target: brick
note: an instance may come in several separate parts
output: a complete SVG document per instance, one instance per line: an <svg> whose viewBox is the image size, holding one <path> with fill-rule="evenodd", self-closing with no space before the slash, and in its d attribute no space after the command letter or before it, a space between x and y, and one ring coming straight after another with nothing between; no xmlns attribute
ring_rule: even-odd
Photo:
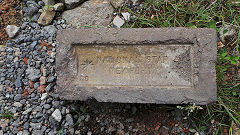
<svg viewBox="0 0 240 135"><path fill-rule="evenodd" d="M58 44L56 58L57 84L57 88L61 99L70 100L79 100L84 101L90 99L95 99L100 102L142 103L173 104L184 104L188 103L207 104L216 101L216 74L215 67L217 47L216 35L216 31L212 29L165 28L118 29L110 28L96 28L94 29L71 29L58 31L57 36L57 40Z"/></svg>

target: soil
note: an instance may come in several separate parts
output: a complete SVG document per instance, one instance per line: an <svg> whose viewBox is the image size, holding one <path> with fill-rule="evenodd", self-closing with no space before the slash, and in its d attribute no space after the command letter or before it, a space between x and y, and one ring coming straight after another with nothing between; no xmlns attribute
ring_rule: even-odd
<svg viewBox="0 0 240 135"><path fill-rule="evenodd" d="M132 104L110 103L100 103L94 100L90 100L86 102L79 102L74 105L75 110L72 114L83 116L89 115L90 117L88 121L82 119L74 128L79 130L82 133L86 133L90 130L94 134L100 134L98 135L106 134L110 134L123 135L126 133L136 135L172 135L184 134L186 135L191 134L195 134L190 131L192 129L196 129L197 123L193 122L190 117L186 114L182 110L176 109L176 105L167 105L145 104ZM216 123L210 123L208 126L208 130L204 133L210 134L214 133L217 129L211 128Z"/></svg>
<svg viewBox="0 0 240 135"><path fill-rule="evenodd" d="M9 38L5 30L5 29L7 26L8 25L15 25L20 26L22 18L21 9L22 9L21 5L21 1L19 0L0 0L1 1L0 4L0 45L4 45Z"/></svg>

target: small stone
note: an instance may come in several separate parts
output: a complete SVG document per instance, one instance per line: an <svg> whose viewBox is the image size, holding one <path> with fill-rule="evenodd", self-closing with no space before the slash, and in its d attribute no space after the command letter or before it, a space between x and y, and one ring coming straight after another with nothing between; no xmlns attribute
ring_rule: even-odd
<svg viewBox="0 0 240 135"><path fill-rule="evenodd" d="M25 122L23 126L24 129L29 129L30 126L28 122Z"/></svg>
<svg viewBox="0 0 240 135"><path fill-rule="evenodd" d="M140 2L137 0L131 0L134 6L138 4Z"/></svg>
<svg viewBox="0 0 240 135"><path fill-rule="evenodd" d="M45 76L46 77L48 73L47 74L47 69L43 68L42 73L43 71L43 76Z"/></svg>
<svg viewBox="0 0 240 135"><path fill-rule="evenodd" d="M55 76L51 76L50 79L49 77L47 82L51 83L52 82L54 81L56 77Z"/></svg>
<svg viewBox="0 0 240 135"><path fill-rule="evenodd" d="M47 87L45 89L46 92L49 92L52 88L52 84L51 84L47 85Z"/></svg>
<svg viewBox="0 0 240 135"><path fill-rule="evenodd" d="M71 114L67 114L66 117L66 122L68 125L69 126L73 126L74 122L73 121L72 115Z"/></svg>
<svg viewBox="0 0 240 135"><path fill-rule="evenodd" d="M76 130L75 133L77 135L81 133L79 130Z"/></svg>
<svg viewBox="0 0 240 135"><path fill-rule="evenodd" d="M18 79L15 80L15 86L18 87L22 87L23 85L21 77L20 76L16 78Z"/></svg>
<svg viewBox="0 0 240 135"><path fill-rule="evenodd" d="M193 135L200 135L199 132L197 132Z"/></svg>
<svg viewBox="0 0 240 135"><path fill-rule="evenodd" d="M192 133L198 132L194 129L189 128L191 129L188 130Z"/></svg>
<svg viewBox="0 0 240 135"><path fill-rule="evenodd" d="M17 94L14 98L15 101L20 101L22 97L22 95L21 94Z"/></svg>
<svg viewBox="0 0 240 135"><path fill-rule="evenodd" d="M61 113L59 109L57 109L52 113L52 117L57 121L60 122L62 118L62 117Z"/></svg>
<svg viewBox="0 0 240 135"><path fill-rule="evenodd" d="M132 109L132 114L135 114L137 112L137 108L134 106Z"/></svg>
<svg viewBox="0 0 240 135"><path fill-rule="evenodd" d="M40 70L38 69L32 68L28 68L26 71L30 80L32 81L36 81L40 78L41 74Z"/></svg>
<svg viewBox="0 0 240 135"><path fill-rule="evenodd" d="M43 6L46 4L42 1L40 1L39 0L38 5L42 7Z"/></svg>
<svg viewBox="0 0 240 135"><path fill-rule="evenodd" d="M30 88L34 88L34 82L30 80L29 79L28 84Z"/></svg>
<svg viewBox="0 0 240 135"><path fill-rule="evenodd" d="M111 0L110 2L114 8L118 8L126 1L124 0Z"/></svg>
<svg viewBox="0 0 240 135"><path fill-rule="evenodd" d="M51 108L51 105L47 104L44 104L44 108L48 110L49 109Z"/></svg>
<svg viewBox="0 0 240 135"><path fill-rule="evenodd" d="M125 21L129 22L127 21L130 21L130 13L126 12L125 13L121 13L125 20Z"/></svg>
<svg viewBox="0 0 240 135"><path fill-rule="evenodd" d="M48 94L47 93L43 93L41 97L41 100L45 100Z"/></svg>
<svg viewBox="0 0 240 135"><path fill-rule="evenodd" d="M42 85L46 84L47 78L43 76L41 76L40 79L40 85Z"/></svg>
<svg viewBox="0 0 240 135"><path fill-rule="evenodd" d="M16 102L12 105L18 108L22 107L23 106L20 102Z"/></svg>
<svg viewBox="0 0 240 135"><path fill-rule="evenodd" d="M233 0L232 3L233 4L237 5L240 4L240 1L236 0Z"/></svg>
<svg viewBox="0 0 240 135"><path fill-rule="evenodd" d="M40 15L40 13L36 13L38 14L33 15L32 20L33 22L37 22L38 19Z"/></svg>
<svg viewBox="0 0 240 135"><path fill-rule="evenodd" d="M1 68L4 64L4 61L1 60L0 63Z"/></svg>
<svg viewBox="0 0 240 135"><path fill-rule="evenodd" d="M43 93L45 92L46 85L41 85L37 88L38 92Z"/></svg>
<svg viewBox="0 0 240 135"><path fill-rule="evenodd" d="M45 4L46 5L54 5L55 4L55 0L42 0Z"/></svg>
<svg viewBox="0 0 240 135"><path fill-rule="evenodd" d="M230 41L234 39L233 38L236 36L237 32L237 31L234 26L228 25L223 26L225 27L220 28L220 33L219 31L221 41L224 43L226 43L226 41Z"/></svg>
<svg viewBox="0 0 240 135"><path fill-rule="evenodd" d="M40 129L42 125L41 123L30 123L30 126L34 129Z"/></svg>
<svg viewBox="0 0 240 135"><path fill-rule="evenodd" d="M4 90L4 86L0 84L0 92Z"/></svg>
<svg viewBox="0 0 240 135"><path fill-rule="evenodd" d="M51 131L47 134L50 135L55 135L53 131Z"/></svg>
<svg viewBox="0 0 240 135"><path fill-rule="evenodd" d="M26 15L28 16L32 16L38 12L38 7L36 5L32 4L28 5L25 11Z"/></svg>
<svg viewBox="0 0 240 135"><path fill-rule="evenodd" d="M45 26L43 29L48 32L48 34L52 36L56 34L57 30L57 28L53 25L47 25L49 26Z"/></svg>
<svg viewBox="0 0 240 135"><path fill-rule="evenodd" d="M87 0L64 0L64 4L65 3L67 9L72 9L76 7L83 2Z"/></svg>
<svg viewBox="0 0 240 135"><path fill-rule="evenodd" d="M52 103L54 108L58 108L60 103L58 102L60 101L53 101L53 103Z"/></svg>
<svg viewBox="0 0 240 135"><path fill-rule="evenodd" d="M201 130L200 135L205 135L204 131L202 131Z"/></svg>
<svg viewBox="0 0 240 135"><path fill-rule="evenodd" d="M22 135L29 135L31 134L27 131L29 130L24 130Z"/></svg>
<svg viewBox="0 0 240 135"><path fill-rule="evenodd" d="M26 110L21 114L23 114L25 115L31 112L32 110L32 108L29 108Z"/></svg>
<svg viewBox="0 0 240 135"><path fill-rule="evenodd" d="M43 135L44 134L42 130L33 130L32 133L32 135Z"/></svg>
<svg viewBox="0 0 240 135"><path fill-rule="evenodd" d="M34 82L34 89L36 89L40 86L40 82L36 82L35 84Z"/></svg>
<svg viewBox="0 0 240 135"><path fill-rule="evenodd" d="M54 10L57 11L63 11L64 9L64 4L62 3L58 3L54 5Z"/></svg>
<svg viewBox="0 0 240 135"><path fill-rule="evenodd" d="M37 45L37 43L39 42L35 41L31 43L30 46L30 50L32 50L33 51Z"/></svg>
<svg viewBox="0 0 240 135"><path fill-rule="evenodd" d="M20 131L16 134L19 135L23 135L23 131Z"/></svg>
<svg viewBox="0 0 240 135"><path fill-rule="evenodd" d="M87 135L92 135L92 133L93 132L89 131L88 130Z"/></svg>
<svg viewBox="0 0 240 135"><path fill-rule="evenodd" d="M119 28L126 22L123 20L117 15L114 19L113 21L113 25L117 27L118 28Z"/></svg>
<svg viewBox="0 0 240 135"><path fill-rule="evenodd" d="M87 115L85 119L86 122L88 122L90 118L90 115Z"/></svg>
<svg viewBox="0 0 240 135"><path fill-rule="evenodd" d="M69 131L70 135L73 135L74 133L74 128L70 128Z"/></svg>
<svg viewBox="0 0 240 135"><path fill-rule="evenodd" d="M51 11L47 10L48 11L44 11L40 16L37 22L39 23L37 24L46 25L47 25L51 23L55 15L55 11Z"/></svg>
<svg viewBox="0 0 240 135"><path fill-rule="evenodd" d="M0 119L0 127L2 127L2 129L6 128L9 124L10 120L9 122L9 119Z"/></svg>
<svg viewBox="0 0 240 135"><path fill-rule="evenodd" d="M9 37L12 38L16 36L20 29L20 28L14 25L9 25L6 27L6 31Z"/></svg>

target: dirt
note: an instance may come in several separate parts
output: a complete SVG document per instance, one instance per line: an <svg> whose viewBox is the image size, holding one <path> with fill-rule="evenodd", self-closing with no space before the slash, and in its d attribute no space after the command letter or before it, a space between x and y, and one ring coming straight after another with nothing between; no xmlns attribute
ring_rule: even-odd
<svg viewBox="0 0 240 135"><path fill-rule="evenodd" d="M76 108L74 115L75 122L80 117L89 115L90 117L88 121L83 119L80 123L75 125L74 128L82 133L86 133L90 131L94 134L104 135L105 134L110 134L123 135L127 133L134 135L178 135L183 134L187 135L190 134L194 134L191 129L196 129L197 123L193 122L191 119L183 110L177 109L175 105L167 105L145 104L132 104L110 103L100 103L93 100L86 102L80 102L76 103L74 107L70 108ZM211 125L216 124L214 123L208 125L209 129L205 130L205 134L213 134L217 130L211 128Z"/></svg>
<svg viewBox="0 0 240 135"><path fill-rule="evenodd" d="M21 1L19 0L2 0L0 3L0 45L4 45L9 38L5 30L5 29L7 26L8 25L15 25L19 26L21 23L22 18L21 9L22 9L21 5Z"/></svg>

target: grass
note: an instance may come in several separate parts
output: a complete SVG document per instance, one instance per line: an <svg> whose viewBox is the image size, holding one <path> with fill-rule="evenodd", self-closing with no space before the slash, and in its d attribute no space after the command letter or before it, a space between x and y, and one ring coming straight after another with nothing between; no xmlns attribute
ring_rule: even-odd
<svg viewBox="0 0 240 135"><path fill-rule="evenodd" d="M141 9L137 10L132 10L123 5L122 10L126 10L135 16L135 21L125 24L124 27L135 28L162 27L179 27L202 28L211 28L216 29L219 33L220 29L219 28L225 25L233 25L238 31L240 27L240 4L235 4L231 1L225 0L177 0L179 1L171 0L144 0ZM240 83L239 56L240 34L239 30L236 40L230 41L227 43L218 42L224 45L218 48L218 59L216 64L217 76L218 98L217 103L209 105L203 107L204 109L196 112L190 115L192 120L198 123L195 128L199 131L203 131L209 128L210 125L216 124L215 134L220 134L228 132L231 134L232 124L233 123L239 127L240 127Z"/></svg>
<svg viewBox="0 0 240 135"><path fill-rule="evenodd" d="M0 118L9 119L13 119L14 117L13 113L12 115L7 109L5 113L0 113Z"/></svg>

